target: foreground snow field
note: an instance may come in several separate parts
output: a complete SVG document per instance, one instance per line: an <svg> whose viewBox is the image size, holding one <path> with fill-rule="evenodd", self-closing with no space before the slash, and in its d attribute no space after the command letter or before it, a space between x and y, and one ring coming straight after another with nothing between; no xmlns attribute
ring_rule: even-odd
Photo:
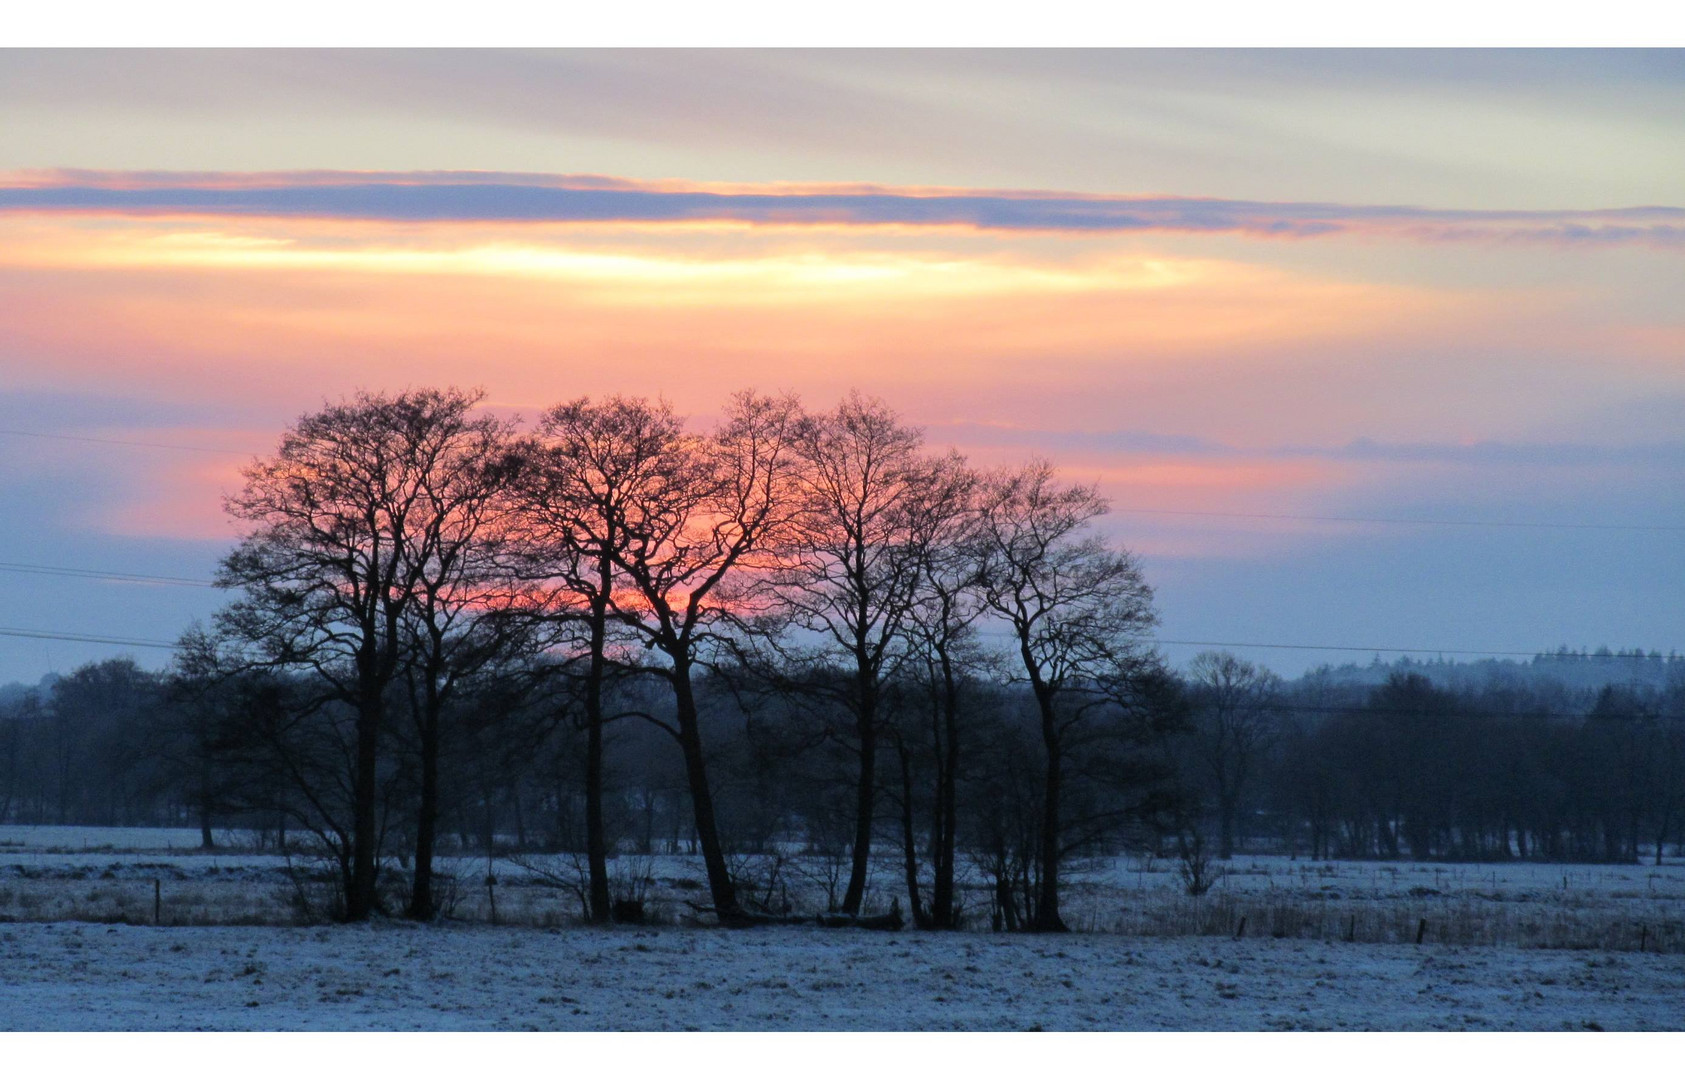
<svg viewBox="0 0 1685 1080"><path fill-rule="evenodd" d="M987 933L879 933L786 926L735 932L676 925L595 930L577 926L578 899L553 879L570 861L446 858L453 918L436 925L296 926L294 871L314 864L248 848L242 834L219 835L217 851L199 851L194 830L46 828L0 827L0 1029L737 1029L1464 1029L1685 1029L1685 863L1654 867L1315 862L1275 856L1237 856L1208 896L1189 898L1171 860L1124 857L1072 867L1068 918L1085 933L1043 938ZM706 896L698 858L667 855L613 859L615 881L642 881L652 915L672 924ZM815 857L753 857L738 867L769 899L821 911L823 865ZM883 911L895 898L898 868L888 863L876 875L866 908ZM966 895L978 928L988 926L987 888L973 872ZM488 873L495 877L499 926L490 925Z"/></svg>
<svg viewBox="0 0 1685 1080"><path fill-rule="evenodd" d="M290 1030L531 1029L940 1030L1035 1029L1677 1029L1685 1025L1685 957L1446 946L1393 946L1282 940L1183 939L1150 941L1101 934L1038 938L1003 935L886 933L782 927L733 932L701 929L606 930L388 924L325 928L113 926L49 923L0 927L0 1027L7 1029L281 1029Z"/></svg>

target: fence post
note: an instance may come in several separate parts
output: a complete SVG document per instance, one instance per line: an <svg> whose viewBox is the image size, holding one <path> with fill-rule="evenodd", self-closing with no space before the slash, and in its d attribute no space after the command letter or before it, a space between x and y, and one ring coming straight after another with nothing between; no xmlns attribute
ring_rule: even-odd
<svg viewBox="0 0 1685 1080"><path fill-rule="evenodd" d="M1427 919L1420 919L1415 942L1418 946L1422 944L1427 926Z"/></svg>
<svg viewBox="0 0 1685 1080"><path fill-rule="evenodd" d="M1243 938L1246 926L1247 918L1243 913L1234 934L1234 939L1239 940Z"/></svg>
<svg viewBox="0 0 1685 1080"><path fill-rule="evenodd" d="M154 925L161 925L161 883L160 879L154 878Z"/></svg>

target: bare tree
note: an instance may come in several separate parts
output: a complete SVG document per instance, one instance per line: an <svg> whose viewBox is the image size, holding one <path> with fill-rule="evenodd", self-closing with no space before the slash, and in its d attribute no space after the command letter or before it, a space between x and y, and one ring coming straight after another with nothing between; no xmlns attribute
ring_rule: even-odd
<svg viewBox="0 0 1685 1080"><path fill-rule="evenodd" d="M283 437L275 455L248 465L242 491L226 500L227 511L250 528L221 566L218 585L245 590L243 596L217 616L220 630L244 643L256 663L311 671L354 711L355 721L351 850L345 916L355 922L375 911L380 838L378 784L381 740L387 721L387 697L406 660L404 618L410 610L423 566L410 556L423 544L424 506L440 433L455 429L475 399L458 391L426 389L392 395L364 393L301 418Z"/></svg>
<svg viewBox="0 0 1685 1080"><path fill-rule="evenodd" d="M615 397L596 404L585 398L551 408L541 422L542 437L531 453L522 492L522 506L530 525L524 551L527 575L552 583L543 608L582 629L584 650L583 702L586 731L585 794L588 917L594 922L609 922L612 912L603 806L604 696L609 670L614 592L624 581L615 559L632 535L622 529L644 521L644 511L659 504L671 485L699 484L703 477L688 458L691 444L667 404Z"/></svg>
<svg viewBox="0 0 1685 1080"><path fill-rule="evenodd" d="M979 506L980 582L988 609L1006 622L1037 707L1045 759L1038 842L1041 875L1032 930L1065 931L1059 908L1059 870L1064 851L1061 811L1067 735L1095 709L1115 703L1115 688L1127 683L1149 652L1142 636L1156 623L1151 592L1133 555L1094 534L1089 526L1109 508L1094 488L1058 483L1050 463L1038 459L1019 469L996 472L986 479Z"/></svg>
<svg viewBox="0 0 1685 1080"><path fill-rule="evenodd" d="M411 527L400 533L402 577L410 583L408 609L402 622L410 655L405 670L418 749L419 786L409 917L426 921L435 915L433 870L440 806L440 760L445 712L461 681L495 662L528 635L506 565L513 508L508 494L521 462L512 443L513 424L472 411L484 394L449 390L440 393L435 416L414 443L417 493L408 516Z"/></svg>
<svg viewBox="0 0 1685 1080"><path fill-rule="evenodd" d="M902 642L920 571L913 504L929 470L921 456L922 434L907 425L882 401L853 392L831 412L805 419L797 445L802 461L800 511L792 521L790 559L777 576L779 602L798 625L817 634L822 643L810 662L838 659L851 677L838 687L850 717L858 770L855 776L855 813L850 870L840 909L857 916L869 874L877 785L877 756L884 680Z"/></svg>
<svg viewBox="0 0 1685 1080"><path fill-rule="evenodd" d="M712 648L731 644L723 632L755 615L766 603L760 587L770 567L753 565L750 558L775 539L797 507L795 442L801 415L796 399L742 392L730 401L718 429L705 436L690 436L670 426L640 450L635 484L613 512L618 543L612 548L615 563L624 574L628 588L613 600L614 617L665 663L637 666L666 680L674 693L674 723L647 715L676 739L683 754L692 802L693 823L706 868L714 910L723 923L741 922L743 915L718 830L694 684L695 671Z"/></svg>
<svg viewBox="0 0 1685 1080"><path fill-rule="evenodd" d="M234 696L230 691L228 673L218 651L218 641L196 623L178 638L178 648L167 671L165 687L170 709L166 717L164 754L198 817L202 849L215 848L214 825L217 815L232 805L238 778L231 766L234 724L230 716Z"/></svg>
<svg viewBox="0 0 1685 1080"><path fill-rule="evenodd" d="M1218 857L1227 861L1233 855L1238 807L1262 757L1273 743L1278 729L1275 711L1280 691L1280 679L1272 673L1226 652L1201 652L1189 666L1189 699L1193 711L1192 740L1197 754L1210 779L1217 804L1219 824Z"/></svg>
<svg viewBox="0 0 1685 1080"><path fill-rule="evenodd" d="M934 928L951 928L956 924L955 875L958 824L957 790L961 756L961 692L967 676L979 669L981 656L973 626L985 608L978 588L980 569L976 506L979 478L957 453L932 459L911 507L910 535L920 563L908 627L913 670L923 685L930 709L931 743L935 777L930 849L933 868L931 900L924 917ZM922 914L917 895L908 897L916 919Z"/></svg>

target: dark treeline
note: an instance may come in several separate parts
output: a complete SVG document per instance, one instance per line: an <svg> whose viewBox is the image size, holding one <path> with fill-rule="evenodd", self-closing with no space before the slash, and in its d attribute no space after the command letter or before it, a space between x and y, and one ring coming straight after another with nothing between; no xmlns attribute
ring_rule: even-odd
<svg viewBox="0 0 1685 1080"><path fill-rule="evenodd" d="M1633 862L1646 854L1660 861L1666 844L1678 849L1685 824L1685 685L1680 664L1657 661L1641 680L1591 682L1601 658L1593 653L1574 666L1564 681L1560 658L1542 658L1532 664L1415 662L1318 670L1290 683L1228 656L1202 656L1191 665L1185 682L1194 720L1183 741L1183 772L1197 779L1220 855L1243 845L1316 857Z"/></svg>
<svg viewBox="0 0 1685 1080"><path fill-rule="evenodd" d="M1107 730L1095 746L1075 749L1067 856L1147 849L1174 856L1192 838L1217 859L1232 851L1291 852L1313 857L1630 862L1677 851L1685 828L1685 695L1680 688L1614 684L1586 692L1544 678L1503 680L1459 691L1392 664L1380 685L1317 673L1287 683L1225 654L1202 656L1175 680L1181 725L1158 732ZM120 659L90 665L0 705L0 819L12 823L193 826L210 846L225 829L252 830L265 845L306 844L350 857L352 722L342 708L308 708L321 689L298 677L254 672L210 682L186 659L159 673ZM874 889L899 892L928 923L939 909L956 923L954 875L990 886L989 913L1004 925L1025 926L1035 904L1040 740L1028 691L971 671L957 685L965 742L950 766L939 682L899 675L885 692L886 759L876 771L875 842L899 865L887 876L880 859ZM809 669L776 685L741 668L698 679L700 726L709 746L718 825L727 853L801 853L834 908L842 905L852 861L857 750L836 738L826 700L848 682L839 670ZM439 850L518 850L586 853L585 735L575 673L533 671L484 679L465 691L443 726ZM610 852L698 853L683 761L666 733L637 714L670 722L661 685L646 676L621 676L608 692L603 769L603 832ZM395 723L388 732L381 786L382 850L409 865L388 866L399 879L412 875L418 753L412 736ZM935 862L950 829L959 866ZM954 769L950 807L942 776Z"/></svg>
<svg viewBox="0 0 1685 1080"><path fill-rule="evenodd" d="M1289 683L1227 654L1207 654L1173 673L1151 646L1152 594L1134 557L1093 528L1107 506L1093 489L1060 482L1047 462L989 471L932 451L885 405L856 395L817 415L790 399L738 394L711 430L694 431L658 402L617 398L561 404L529 431L482 413L472 393L428 390L358 397L302 418L227 502L244 535L219 572L236 597L210 626L191 629L164 672L109 660L0 702L0 820L23 823L198 826L207 847L230 827L331 860L344 918L384 911L430 919L441 907L440 853L514 850L574 853L581 908L592 922L615 918L614 854L684 852L701 858L713 915L731 925L787 915L744 887L742 854L798 855L837 913L860 916L868 894L896 896L919 926L1062 930L1060 883L1074 860L1134 849L1176 854L1190 865L1245 849L1334 857L1632 860L1677 844L1685 812L1685 681L1660 657L1622 657L1663 677L1553 678L1611 658L1554 653L1545 668L1329 668Z"/></svg>

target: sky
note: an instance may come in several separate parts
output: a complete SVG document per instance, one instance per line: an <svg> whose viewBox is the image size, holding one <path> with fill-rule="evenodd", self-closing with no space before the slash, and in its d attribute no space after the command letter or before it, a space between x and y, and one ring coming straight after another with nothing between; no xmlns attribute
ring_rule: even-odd
<svg viewBox="0 0 1685 1080"><path fill-rule="evenodd" d="M166 642L226 600L203 582L237 535L220 498L298 415L355 391L447 383L484 388L494 409L531 418L556 401L615 392L664 396L701 424L739 387L795 391L815 409L858 387L985 465L1048 455L1070 480L1097 483L1115 506L1103 527L1142 557L1169 642L1223 642L1287 675L1393 648L1498 653L1595 646L1685 648L1685 51L101 51L0 50L0 629ZM0 635L0 683L125 652L156 666L165 650ZM138 581L41 572L43 567L182 579ZM1165 644L1178 663L1203 646Z"/></svg>

